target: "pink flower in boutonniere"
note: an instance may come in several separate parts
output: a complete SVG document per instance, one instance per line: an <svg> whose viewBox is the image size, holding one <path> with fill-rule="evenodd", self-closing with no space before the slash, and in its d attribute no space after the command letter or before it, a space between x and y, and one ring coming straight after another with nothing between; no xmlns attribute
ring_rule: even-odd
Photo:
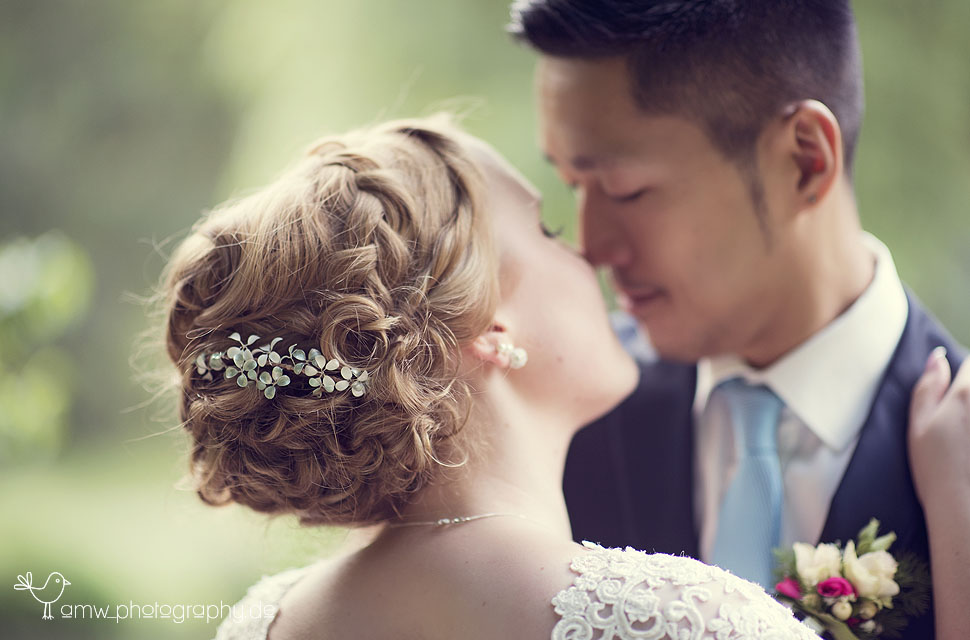
<svg viewBox="0 0 970 640"><path fill-rule="evenodd" d="M852 583L847 579L840 577L831 577L817 584L817 592L823 597L831 597L835 598L843 596L856 596L858 595Z"/></svg>
<svg viewBox="0 0 970 640"><path fill-rule="evenodd" d="M798 583L793 577L787 577L776 585L776 591L795 600L801 599L801 591Z"/></svg>

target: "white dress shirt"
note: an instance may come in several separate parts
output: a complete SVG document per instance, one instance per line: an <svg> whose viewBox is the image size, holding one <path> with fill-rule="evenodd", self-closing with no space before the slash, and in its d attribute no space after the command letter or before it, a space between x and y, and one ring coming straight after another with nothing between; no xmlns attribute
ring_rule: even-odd
<svg viewBox="0 0 970 640"><path fill-rule="evenodd" d="M703 359L698 364L698 379L694 405L695 515L700 533L701 560L710 561L716 532L719 508L738 464L728 410L719 394L711 398L711 391L721 382L736 375L770 388L786 403L779 423L778 448L785 490L780 544L787 547L796 542L817 543L829 511L829 507L847 467L881 381L903 331L908 315L908 303L888 248L876 238L865 233L866 246L873 252L876 262L873 280L854 304L824 328L769 367L755 371L734 355Z"/></svg>

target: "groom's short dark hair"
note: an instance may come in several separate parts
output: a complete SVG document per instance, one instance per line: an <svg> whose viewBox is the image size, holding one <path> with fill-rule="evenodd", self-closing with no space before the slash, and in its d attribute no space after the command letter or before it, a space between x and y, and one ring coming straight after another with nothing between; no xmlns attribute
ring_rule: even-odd
<svg viewBox="0 0 970 640"><path fill-rule="evenodd" d="M743 161L753 160L756 140L765 123L788 103L804 99L816 99L830 107L841 127L846 172L849 176L863 113L861 63L853 13L849 0L518 0L512 4L509 32L546 55L587 58L622 55L629 56L633 96L646 113L682 114L704 126L715 145L730 158Z"/></svg>

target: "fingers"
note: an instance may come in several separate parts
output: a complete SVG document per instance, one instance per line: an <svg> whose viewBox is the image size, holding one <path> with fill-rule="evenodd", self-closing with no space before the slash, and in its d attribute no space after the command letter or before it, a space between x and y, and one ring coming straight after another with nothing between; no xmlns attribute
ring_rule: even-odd
<svg viewBox="0 0 970 640"><path fill-rule="evenodd" d="M970 407L970 356L964 360L964 361L954 377L946 393L947 402L951 396L956 403L963 402Z"/></svg>
<svg viewBox="0 0 970 640"><path fill-rule="evenodd" d="M938 346L930 355L925 368L913 391L910 416L912 424L924 424L943 397L950 383L951 375L949 364L946 358L946 349ZM967 369L966 364L961 368L961 372Z"/></svg>
<svg viewBox="0 0 970 640"><path fill-rule="evenodd" d="M954 377L952 387L970 388L970 362L970 356L964 360L964 361Z"/></svg>

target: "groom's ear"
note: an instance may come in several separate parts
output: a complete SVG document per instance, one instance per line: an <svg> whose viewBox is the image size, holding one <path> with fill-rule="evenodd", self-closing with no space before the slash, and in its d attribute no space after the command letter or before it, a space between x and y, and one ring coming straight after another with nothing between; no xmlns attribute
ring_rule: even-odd
<svg viewBox="0 0 970 640"><path fill-rule="evenodd" d="M813 100L805 100L789 106L784 127L786 144L796 169L797 180L795 197L801 208L810 208L822 201L831 190L843 168L843 160L841 130L833 113L823 103Z"/></svg>

